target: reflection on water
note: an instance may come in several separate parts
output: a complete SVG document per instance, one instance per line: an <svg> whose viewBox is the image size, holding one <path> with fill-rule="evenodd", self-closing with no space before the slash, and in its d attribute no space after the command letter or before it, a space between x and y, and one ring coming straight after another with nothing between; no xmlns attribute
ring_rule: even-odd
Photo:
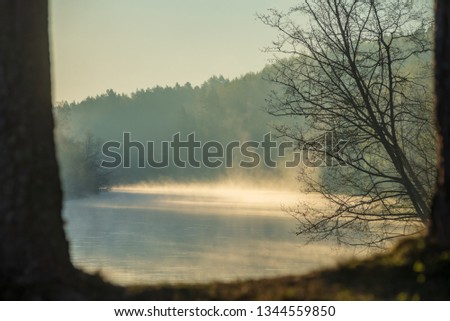
<svg viewBox="0 0 450 321"><path fill-rule="evenodd" d="M67 222L66 228L71 247L71 256L74 264L88 271L99 271L110 280L122 284L173 282L204 282L214 280L227 281L307 272L317 268L332 264L353 253L353 249L339 248L329 243L307 245L293 233L296 221L279 209L281 205L292 204L299 198L299 194L268 190L187 186L162 186L147 188L121 188L86 199L66 201L64 215ZM309 198L312 203L319 199Z"/></svg>

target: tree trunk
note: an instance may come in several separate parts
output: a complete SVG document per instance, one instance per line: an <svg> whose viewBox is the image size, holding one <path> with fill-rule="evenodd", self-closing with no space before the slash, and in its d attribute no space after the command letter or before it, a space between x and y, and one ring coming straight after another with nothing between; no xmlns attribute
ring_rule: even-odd
<svg viewBox="0 0 450 321"><path fill-rule="evenodd" d="M65 238L61 214L62 198L53 137L53 119L51 107L51 98L47 0L0 0L0 187L0 284L26 286L30 284L53 282L68 276L74 269L70 261L68 250L68 243Z"/></svg>
<svg viewBox="0 0 450 321"><path fill-rule="evenodd" d="M450 247L450 215L449 211L450 207L450 99L449 95L450 91L450 2L447 0L436 0L435 5L436 31L435 29L435 79L436 101L436 111L438 135L438 146L439 150L438 161L438 181L433 203L431 218L430 235L431 240L443 246Z"/></svg>

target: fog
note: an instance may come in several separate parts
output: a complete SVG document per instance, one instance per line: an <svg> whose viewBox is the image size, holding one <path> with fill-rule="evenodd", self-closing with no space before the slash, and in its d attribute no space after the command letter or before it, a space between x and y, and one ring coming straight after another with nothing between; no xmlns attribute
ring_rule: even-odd
<svg viewBox="0 0 450 321"><path fill-rule="evenodd" d="M266 166L262 148L254 150L261 162L253 168L244 168L237 163L246 157L236 158L232 167L209 168L205 166L180 168L172 163L166 168L139 167L136 147L131 152L130 169L122 165L112 169L105 169L98 165L105 159L101 147L108 141L121 141L124 132L129 132L133 142L154 142L156 146L172 138L179 131L183 140L192 132L201 143L216 141L225 146L234 140L242 144L247 141L260 142L271 129L272 120L263 109L268 93L276 88L262 78L266 70L256 74L251 73L231 81L222 77L213 77L201 86L193 87L189 84L167 88L158 87L137 91L128 96L116 94L112 89L105 94L76 103L63 103L55 108L58 155L66 201L64 213L72 260L76 266L91 272L100 272L115 283L204 282L211 280L231 280L301 273L332 264L358 250L337 247L334 242L325 242L306 246L307 239L296 235L297 221L284 208L310 205L323 210L330 209L317 194L300 194L304 189L302 180L298 181L298 168L285 168L283 159L274 167ZM205 159L201 154L196 156L204 165ZM156 158L161 159L160 149L156 148ZM279 158L274 152L272 158L278 162ZM123 148L117 151L123 159Z"/></svg>
<svg viewBox="0 0 450 321"><path fill-rule="evenodd" d="M317 205L321 200L320 195L304 195L286 188L273 188L249 186L244 183L233 185L230 181L221 183L157 184L118 186L96 196L82 199L66 201L64 215L67 222L66 228L70 242L72 259L75 265L90 272L98 272L108 279L120 284L198 282L235 280L303 273L327 266L331 266L355 255L364 255L368 252L356 248L338 246L333 242L321 242L306 246L306 239L295 235L296 221L283 210L282 206L293 206L300 200Z"/></svg>
<svg viewBox="0 0 450 321"><path fill-rule="evenodd" d="M145 194L151 196L152 200L149 204L139 204L144 208L152 208L181 211L185 210L194 213L201 213L205 210L209 212L212 206L214 210L217 214L241 214L247 211L253 215L260 215L268 213L278 216L280 211L280 206L294 206L297 202L299 198L299 193L287 187L275 189L269 185L274 182L260 181L261 188L237 181L217 181L219 182L201 183L194 182L186 184L169 183L149 184L143 184L113 187L111 191L125 194ZM320 199L319 195L309 195L307 200L311 201ZM133 206L129 204L125 206Z"/></svg>

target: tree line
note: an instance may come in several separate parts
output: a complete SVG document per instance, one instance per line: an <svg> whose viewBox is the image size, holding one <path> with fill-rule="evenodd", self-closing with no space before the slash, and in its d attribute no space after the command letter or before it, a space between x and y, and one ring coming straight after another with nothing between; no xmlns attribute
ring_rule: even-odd
<svg viewBox="0 0 450 321"><path fill-rule="evenodd" d="M138 168L137 156L132 150L131 168L124 168L123 164L112 170L101 169L97 164L106 159L101 152L102 145L109 141L123 141L123 133L129 133L131 140L143 143L153 141L155 158L159 160L163 157L161 149L162 142L171 140L177 132L184 141L189 134L195 133L195 139L202 142L215 141L225 146L232 141L261 141L266 133L270 132L273 121L265 111L265 101L269 93L276 87L266 79L268 66L264 71L257 73L250 73L233 80L226 79L221 76L211 78L200 86L193 86L189 84L138 90L130 95L120 94L111 89L95 97L89 97L80 102L63 102L56 105L54 111L57 126L56 131L57 144L62 176L66 192L71 195L89 192L101 186L168 180L177 181L198 180L202 181L220 178L240 171L236 168L227 169L223 166L213 169L203 166L199 168L178 168L171 163L167 168ZM256 169L244 171L253 179L276 177L278 170L261 165Z"/></svg>

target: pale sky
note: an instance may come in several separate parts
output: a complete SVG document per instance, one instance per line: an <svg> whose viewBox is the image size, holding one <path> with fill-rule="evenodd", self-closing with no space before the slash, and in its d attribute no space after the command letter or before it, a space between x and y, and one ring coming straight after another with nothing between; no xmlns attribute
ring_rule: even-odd
<svg viewBox="0 0 450 321"><path fill-rule="evenodd" d="M250 71L259 71L269 62L271 55L261 52L277 36L275 32L255 18L255 12L264 13L268 8L287 9L299 2L298 0L50 0L50 28L52 59L53 91L53 102L79 100L102 93L111 88L120 93L130 93L138 89L189 82L193 85L199 85L215 74L234 79Z"/></svg>

